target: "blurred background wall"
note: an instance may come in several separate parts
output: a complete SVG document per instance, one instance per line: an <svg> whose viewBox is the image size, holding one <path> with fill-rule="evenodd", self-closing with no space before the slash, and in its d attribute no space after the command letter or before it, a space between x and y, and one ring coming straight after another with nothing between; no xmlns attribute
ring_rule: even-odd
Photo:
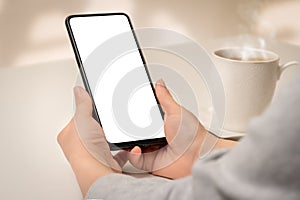
<svg viewBox="0 0 300 200"><path fill-rule="evenodd" d="M269 37L295 44L300 46L300 26L299 22L300 16L300 0L294 0L184 0L170 0L160 1L138 0L28 0L24 1L16 0L0 0L0 67L20 66L74 57L65 31L64 22L65 17L70 14L77 13L110 12L119 11L128 13L131 17L135 27L161 27L171 29L182 33L192 38L201 44L207 40L222 37L244 34L258 34L265 37Z"/></svg>

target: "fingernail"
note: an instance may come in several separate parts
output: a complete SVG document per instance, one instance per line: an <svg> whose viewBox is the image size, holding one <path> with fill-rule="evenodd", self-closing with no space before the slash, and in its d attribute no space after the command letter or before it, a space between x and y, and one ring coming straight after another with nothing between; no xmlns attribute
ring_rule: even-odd
<svg viewBox="0 0 300 200"><path fill-rule="evenodd" d="M162 80L164 79L159 79L157 82L158 85L165 87L166 86L164 81Z"/></svg>
<svg viewBox="0 0 300 200"><path fill-rule="evenodd" d="M82 92L80 87L79 86L75 86L77 87L74 87L73 92L74 90L74 95L78 98L82 98Z"/></svg>

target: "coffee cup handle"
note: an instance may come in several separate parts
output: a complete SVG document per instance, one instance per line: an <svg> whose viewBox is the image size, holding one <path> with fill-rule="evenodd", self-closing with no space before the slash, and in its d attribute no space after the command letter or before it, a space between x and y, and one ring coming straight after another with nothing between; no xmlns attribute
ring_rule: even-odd
<svg viewBox="0 0 300 200"><path fill-rule="evenodd" d="M278 80L283 72L284 71L288 68L294 65L299 65L299 62L297 61L291 61L289 62L288 62L284 64L279 66L279 69Z"/></svg>

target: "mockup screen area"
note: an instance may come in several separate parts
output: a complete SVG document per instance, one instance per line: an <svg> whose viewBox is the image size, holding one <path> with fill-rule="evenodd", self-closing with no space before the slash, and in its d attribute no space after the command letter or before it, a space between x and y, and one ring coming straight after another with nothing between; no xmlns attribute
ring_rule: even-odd
<svg viewBox="0 0 300 200"><path fill-rule="evenodd" d="M147 74L128 20L125 15L107 15L103 16L75 17L70 19L70 24L76 44L91 91L93 95L95 104L107 141L111 143L118 143L148 139L160 138L165 137L163 126L163 120L150 84ZM119 53L121 55L115 55L113 51L118 52L118 49L125 49L131 46L128 51ZM105 65L100 64L105 62Z"/></svg>

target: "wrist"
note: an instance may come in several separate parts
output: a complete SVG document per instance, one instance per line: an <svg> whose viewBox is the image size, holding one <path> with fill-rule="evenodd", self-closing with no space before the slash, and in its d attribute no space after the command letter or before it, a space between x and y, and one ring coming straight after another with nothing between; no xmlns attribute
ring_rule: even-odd
<svg viewBox="0 0 300 200"><path fill-rule="evenodd" d="M86 193L90 187L97 179L110 174L114 173L112 169L109 167L101 163L92 157L90 156L71 156L69 161L80 187L83 195L85 196Z"/></svg>
<svg viewBox="0 0 300 200"><path fill-rule="evenodd" d="M230 148L231 148L237 144L237 142L232 140L226 139L218 138L218 140L215 146L214 145L214 149Z"/></svg>

